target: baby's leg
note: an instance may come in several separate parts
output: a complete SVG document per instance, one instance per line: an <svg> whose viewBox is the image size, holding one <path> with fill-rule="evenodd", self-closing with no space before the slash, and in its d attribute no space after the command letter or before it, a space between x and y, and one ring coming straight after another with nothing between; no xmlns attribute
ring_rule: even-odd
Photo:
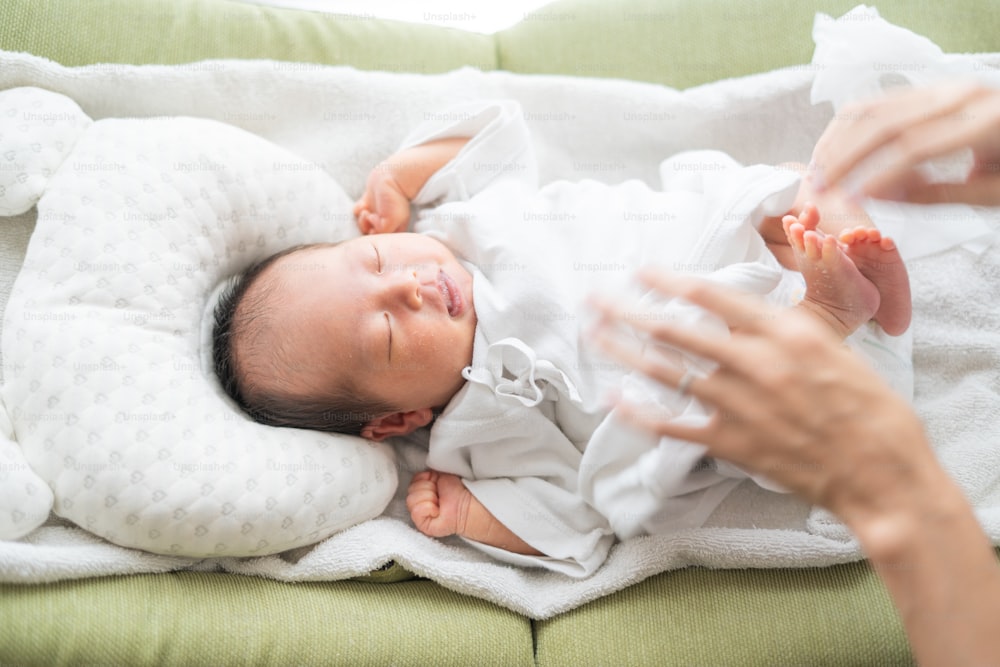
<svg viewBox="0 0 1000 667"><path fill-rule="evenodd" d="M798 268L806 281L806 293L799 307L817 316L829 325L840 337L846 337L875 314L880 304L879 290L873 282L865 277L835 238L817 229L819 214L815 206L806 205L798 217L789 215L784 218L784 229Z"/></svg>

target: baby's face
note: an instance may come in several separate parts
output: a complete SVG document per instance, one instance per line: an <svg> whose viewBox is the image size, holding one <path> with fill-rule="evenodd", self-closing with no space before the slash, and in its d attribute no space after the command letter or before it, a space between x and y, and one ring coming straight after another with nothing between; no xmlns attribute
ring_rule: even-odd
<svg viewBox="0 0 1000 667"><path fill-rule="evenodd" d="M471 362L476 320L472 294L472 277L444 244L420 234L401 233L365 236L333 246L303 250L284 257L270 269L278 271L277 292L270 297L280 321L289 331L284 346L289 350L295 372L289 374L305 394L319 386L345 386L345 378L352 377L354 386L366 398L383 400L403 411L444 406L465 382L460 371Z"/></svg>

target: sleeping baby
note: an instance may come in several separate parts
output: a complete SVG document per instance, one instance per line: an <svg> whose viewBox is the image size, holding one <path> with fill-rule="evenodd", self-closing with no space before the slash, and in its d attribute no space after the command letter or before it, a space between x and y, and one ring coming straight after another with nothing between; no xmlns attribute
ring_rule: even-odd
<svg viewBox="0 0 1000 667"><path fill-rule="evenodd" d="M708 409L682 392L666 390L603 358L585 341L584 302L595 290L625 291L639 267L655 265L708 278L810 313L851 344L858 328L901 334L909 325L910 303L906 270L891 240L880 234L860 208L832 193L814 207L806 180L789 168L743 167L718 152L684 153L661 164L662 191L642 183L556 182L539 189L531 138L516 103L465 104L419 126L396 153L373 170L354 211L362 236L344 242L294 247L255 265L224 294L216 311L215 365L226 391L256 420L274 425L342 432L380 440L430 426L427 471L414 476L406 501L416 528L433 537L457 535L500 560L587 577L602 563L615 539L700 526L736 485L752 476L726 463L706 458L702 446L653 436L617 418L605 401L612 391L693 425L711 418ZM679 300L644 297L645 315L725 334L729 330L710 314ZM703 361L675 352L675 361L697 375L712 372ZM752 479L775 491L766 478Z"/></svg>

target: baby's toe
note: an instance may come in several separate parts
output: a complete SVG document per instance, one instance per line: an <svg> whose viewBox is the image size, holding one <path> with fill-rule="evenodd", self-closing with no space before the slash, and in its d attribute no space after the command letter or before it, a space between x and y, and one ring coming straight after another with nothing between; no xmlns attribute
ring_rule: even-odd
<svg viewBox="0 0 1000 667"><path fill-rule="evenodd" d="M864 232L864 228L853 228L851 229L847 229L841 232L838 238L843 243L849 245L853 245L863 240L867 236Z"/></svg>
<svg viewBox="0 0 1000 667"><path fill-rule="evenodd" d="M805 248L804 236L805 230L803 226L797 221L794 221L786 227L786 236L791 247L798 252L804 252Z"/></svg>
<svg viewBox="0 0 1000 667"><path fill-rule="evenodd" d="M840 250L837 239L831 236L827 236L822 239L821 252L822 259L826 264L837 260Z"/></svg>
<svg viewBox="0 0 1000 667"><path fill-rule="evenodd" d="M814 261L819 260L822 256L823 237L813 231L806 231L802 234L807 258Z"/></svg>
<svg viewBox="0 0 1000 667"><path fill-rule="evenodd" d="M782 217L782 227L787 237L792 233L790 232L791 226L798 222L798 218L794 215L788 214Z"/></svg>

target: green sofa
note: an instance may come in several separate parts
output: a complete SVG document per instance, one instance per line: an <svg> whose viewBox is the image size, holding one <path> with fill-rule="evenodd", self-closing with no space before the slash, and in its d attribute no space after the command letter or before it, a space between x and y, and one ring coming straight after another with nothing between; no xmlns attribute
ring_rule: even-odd
<svg viewBox="0 0 1000 667"><path fill-rule="evenodd" d="M535 621L481 600L460 595L394 566L348 582L293 584L207 571L76 580L44 585L0 585L0 665L215 665L238 664L309 665L892 665L912 663L899 620L875 573L862 562L822 569L728 570L687 569L658 575L622 591L549 620ZM260 58L351 65L364 69L434 73L470 65L486 70L626 78L682 88L809 61L813 46L808 37L814 12L842 15L855 0L752 0L738 4L721 0L563 0L526 16L519 24L493 35L387 21L262 7L225 0L1 0L0 5L0 49L26 51L70 66L101 62L174 64L209 58ZM1000 52L1000 12L991 11L991 0L885 0L876 4L885 18L930 37L949 52Z"/></svg>

